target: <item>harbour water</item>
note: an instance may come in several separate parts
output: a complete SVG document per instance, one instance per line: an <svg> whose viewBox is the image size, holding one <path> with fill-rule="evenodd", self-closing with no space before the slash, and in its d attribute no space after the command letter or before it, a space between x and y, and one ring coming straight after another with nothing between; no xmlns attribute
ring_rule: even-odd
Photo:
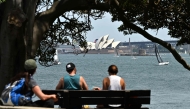
<svg viewBox="0 0 190 109"><path fill-rule="evenodd" d="M37 71L34 77L37 82L42 89L55 89L56 86L60 78L68 73L65 70L65 65L69 62L73 62L76 66L78 74L82 75L85 79L90 89L94 86L102 87L102 81L104 77L108 76L107 70L109 65L114 64L118 66L119 71L118 75L124 78L126 83L126 89L130 90L149 89L151 90L151 104L146 106L150 109L190 109L190 71L186 70L182 65L177 62L171 54L160 55L164 61L170 61L169 65L159 66L155 56L137 56L137 59L134 59L130 56L124 56L116 57L112 54L86 54L83 58L83 54L76 55L72 54L59 54L59 58L62 65L55 65L50 67L46 67L38 65ZM182 57L190 64L190 56L183 54Z"/></svg>

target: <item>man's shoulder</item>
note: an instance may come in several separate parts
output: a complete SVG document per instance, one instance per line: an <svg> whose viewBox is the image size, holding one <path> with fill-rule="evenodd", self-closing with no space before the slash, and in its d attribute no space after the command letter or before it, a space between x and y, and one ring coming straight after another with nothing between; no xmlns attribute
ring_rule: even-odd
<svg viewBox="0 0 190 109"><path fill-rule="evenodd" d="M104 77L103 81L108 81L109 79L109 77Z"/></svg>

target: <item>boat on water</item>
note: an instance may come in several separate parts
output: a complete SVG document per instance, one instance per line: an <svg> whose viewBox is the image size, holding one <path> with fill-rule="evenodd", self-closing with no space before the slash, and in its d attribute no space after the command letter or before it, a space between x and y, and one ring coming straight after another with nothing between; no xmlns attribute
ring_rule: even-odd
<svg viewBox="0 0 190 109"><path fill-rule="evenodd" d="M168 62L160 62L159 65L168 65L170 63Z"/></svg>
<svg viewBox="0 0 190 109"><path fill-rule="evenodd" d="M134 56L133 55L131 59L138 59Z"/></svg>
<svg viewBox="0 0 190 109"><path fill-rule="evenodd" d="M161 57L159 53L159 51L157 45L155 43L155 53L158 63L158 65L168 65L170 63L167 61L164 62Z"/></svg>
<svg viewBox="0 0 190 109"><path fill-rule="evenodd" d="M54 60L53 64L56 65L58 65L62 63L60 62L58 57L58 53L57 48L54 56Z"/></svg>
<svg viewBox="0 0 190 109"><path fill-rule="evenodd" d="M187 54L187 51L185 49L184 54Z"/></svg>

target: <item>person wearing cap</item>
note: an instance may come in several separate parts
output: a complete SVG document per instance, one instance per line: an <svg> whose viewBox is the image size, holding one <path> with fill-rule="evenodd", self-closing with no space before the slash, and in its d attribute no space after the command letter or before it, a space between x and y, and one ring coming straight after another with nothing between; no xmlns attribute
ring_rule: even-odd
<svg viewBox="0 0 190 109"><path fill-rule="evenodd" d="M61 78L59 82L56 87L56 90L59 89L75 90L88 90L88 86L86 82L85 83L85 79L81 76L75 73L77 72L75 65L72 63L68 63L66 66L66 70L68 73L68 74Z"/></svg>
<svg viewBox="0 0 190 109"><path fill-rule="evenodd" d="M59 80L59 82L56 87L56 90L60 89L73 90L88 90L88 86L86 82L85 83L85 79L81 76L75 73L77 72L75 65L72 63L68 63L66 66L66 71L69 73L63 77ZM81 108L81 106L77 106L77 108ZM65 106L60 106L63 107Z"/></svg>
<svg viewBox="0 0 190 109"><path fill-rule="evenodd" d="M28 94L28 92L31 99L34 93L40 100L34 101L34 102L31 100L28 101L24 104L21 105L27 106L44 107L49 107L53 108L54 106L54 102L57 101L56 95L55 94L49 95L44 94L41 90L37 83L36 82L33 78L33 76L35 73L37 68L36 61L32 59L27 59L25 62L24 66L25 70L25 72L22 72L18 74L14 77L11 79L11 83L14 83L14 81L19 80L22 78L25 78L25 85L22 91L23 92Z"/></svg>

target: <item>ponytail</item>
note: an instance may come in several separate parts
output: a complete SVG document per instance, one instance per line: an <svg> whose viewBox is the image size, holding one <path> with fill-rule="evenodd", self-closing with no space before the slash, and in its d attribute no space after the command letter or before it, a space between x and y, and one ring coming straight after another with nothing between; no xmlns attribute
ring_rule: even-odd
<svg viewBox="0 0 190 109"><path fill-rule="evenodd" d="M11 85L16 81L22 79L20 78L25 78L25 84L24 91L27 91L29 87L29 83L31 76L35 73L36 69L31 69L33 70L31 70L26 71L25 69L25 72L21 72L17 74L17 75L12 78L11 79Z"/></svg>

